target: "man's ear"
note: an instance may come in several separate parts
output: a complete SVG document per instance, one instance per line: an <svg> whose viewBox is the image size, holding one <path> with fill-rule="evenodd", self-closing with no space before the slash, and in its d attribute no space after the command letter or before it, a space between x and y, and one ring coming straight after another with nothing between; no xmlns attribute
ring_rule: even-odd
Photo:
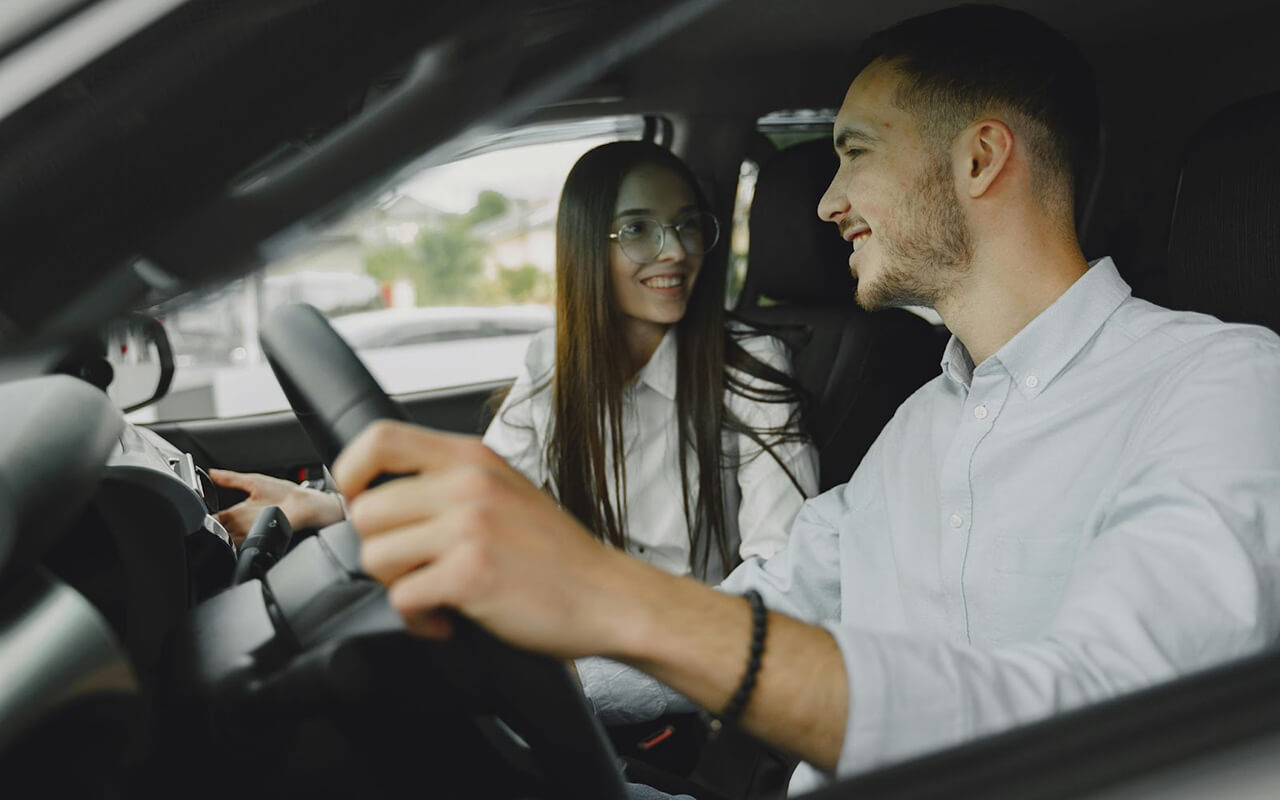
<svg viewBox="0 0 1280 800"><path fill-rule="evenodd" d="M966 128L961 137L960 146L967 163L961 181L970 198L978 198L987 192L1004 170L1013 153L1015 142L1013 132L1005 123L997 119L984 119Z"/></svg>

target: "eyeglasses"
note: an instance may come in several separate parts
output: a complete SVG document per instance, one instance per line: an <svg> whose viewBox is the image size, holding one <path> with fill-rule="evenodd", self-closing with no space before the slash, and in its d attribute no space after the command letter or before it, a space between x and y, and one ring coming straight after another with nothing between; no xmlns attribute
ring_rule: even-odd
<svg viewBox="0 0 1280 800"><path fill-rule="evenodd" d="M685 253L689 255L702 255L712 249L719 239L719 223L715 216L707 212L696 212L684 216L672 223L663 223L651 216L630 218L621 224L617 231L609 234L609 239L617 242L628 259L638 264L646 264L657 260L666 245L666 230L672 229Z"/></svg>

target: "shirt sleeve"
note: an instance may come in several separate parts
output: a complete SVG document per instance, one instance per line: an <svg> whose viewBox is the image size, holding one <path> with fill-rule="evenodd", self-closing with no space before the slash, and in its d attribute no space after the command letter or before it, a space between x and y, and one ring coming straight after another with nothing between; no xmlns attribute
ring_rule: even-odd
<svg viewBox="0 0 1280 800"><path fill-rule="evenodd" d="M837 772L843 776L1098 701L1257 651L1280 632L1280 426L1275 425L1275 409L1280 406L1280 355L1273 340L1256 337L1221 348L1172 375L1137 428L1111 491L1104 493L1090 543L1076 556L1063 602L1046 635L1036 640L992 648L959 645L928 636L860 630L834 622L824 624L842 652L849 690L848 721Z"/></svg>
<svg viewBox="0 0 1280 800"><path fill-rule="evenodd" d="M759 592L767 608L813 624L838 620L841 607L839 529L831 520L844 518L851 483L835 488L804 504L791 527L785 547L769 560L751 559L740 564L717 588L738 595L752 588Z"/></svg>
<svg viewBox="0 0 1280 800"><path fill-rule="evenodd" d="M669 713L681 713L695 710L697 706L676 691L643 672L612 660L600 657L588 657L575 660L575 664L586 696L598 718L605 724L625 724L648 721Z"/></svg>
<svg viewBox="0 0 1280 800"><path fill-rule="evenodd" d="M763 437L772 449L772 456L748 436L739 434L737 444L739 462L736 475L741 497L738 513L740 540L739 556L745 561L756 558L768 559L784 547L791 525L806 498L817 495L819 462L817 450L809 439L781 441L779 435ZM740 420L758 431L781 430L796 431L799 421L797 405L792 403L764 402L729 391L727 395L727 406ZM760 335L741 339L741 345L753 356L772 367L790 375L791 369L789 356L784 344L775 337ZM769 389L773 384L753 376L739 375L751 388Z"/></svg>
<svg viewBox="0 0 1280 800"><path fill-rule="evenodd" d="M539 354L534 351L547 347L543 337L535 337L513 385L489 425L483 437L483 443L539 487L546 486L548 476L543 451L544 432L539 429L534 407L550 389L543 386L549 376L533 377L530 363L536 361Z"/></svg>

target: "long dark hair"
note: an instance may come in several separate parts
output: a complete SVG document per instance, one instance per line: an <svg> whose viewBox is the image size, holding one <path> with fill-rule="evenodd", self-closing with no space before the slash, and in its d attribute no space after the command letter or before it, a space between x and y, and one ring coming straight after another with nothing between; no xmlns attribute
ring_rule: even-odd
<svg viewBox="0 0 1280 800"><path fill-rule="evenodd" d="M633 372L622 331L625 322L614 298L608 233L613 220L619 187L626 175L641 164L671 169L686 181L703 211L710 208L692 171L670 151L648 142L622 141L601 145L583 154L569 173L560 198L556 232L556 340L554 376L533 391L553 389L553 415L545 455L557 500L604 541L626 548L626 489L622 402L625 386ZM713 549L727 573L734 563L726 523L721 471L729 465L720 440L724 431L746 435L775 460L772 445L803 438L798 417L805 404L803 391L791 376L760 361L744 349L738 340L757 333L743 326L726 327L724 269L711 269L704 263L683 317L677 324L676 407L684 510L690 537L690 568L705 575ZM725 406L726 391L760 402L797 403L793 417L778 429L754 430ZM697 497L690 501L689 449L696 455ZM803 492L793 474L782 465L797 490Z"/></svg>

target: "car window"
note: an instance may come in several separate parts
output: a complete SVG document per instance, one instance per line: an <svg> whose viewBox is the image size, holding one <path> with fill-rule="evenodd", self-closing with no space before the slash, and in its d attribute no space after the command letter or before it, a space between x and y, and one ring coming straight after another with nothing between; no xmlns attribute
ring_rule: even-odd
<svg viewBox="0 0 1280 800"><path fill-rule="evenodd" d="M176 370L171 390L162 401L131 416L134 422L230 417L288 409L288 405L256 341L259 321L282 303L307 302L318 308L357 351L383 388L393 395L513 379L533 334L554 324L554 229L560 189L571 166L584 151L610 140L641 137L645 121L639 117L614 117L518 129L455 147L453 160L409 175L318 233L305 248L273 262L252 276L163 312L163 321L174 348Z"/></svg>
<svg viewBox="0 0 1280 800"><path fill-rule="evenodd" d="M735 304L744 284L747 267L750 242L749 237L749 217L760 165L752 158L745 158L740 166L731 224L729 264L726 282L726 306L732 308Z"/></svg>

